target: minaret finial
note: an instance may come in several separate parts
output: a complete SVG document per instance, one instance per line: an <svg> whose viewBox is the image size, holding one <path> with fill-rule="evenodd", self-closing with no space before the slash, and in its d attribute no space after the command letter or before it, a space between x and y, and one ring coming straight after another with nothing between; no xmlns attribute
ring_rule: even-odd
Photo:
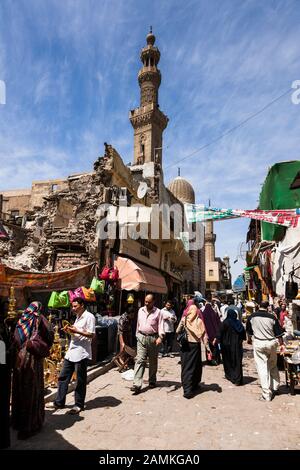
<svg viewBox="0 0 300 470"><path fill-rule="evenodd" d="M152 32L152 26L150 26L150 30L146 38L147 42L148 45L152 45L153 46L155 42L155 37L153 33Z"/></svg>

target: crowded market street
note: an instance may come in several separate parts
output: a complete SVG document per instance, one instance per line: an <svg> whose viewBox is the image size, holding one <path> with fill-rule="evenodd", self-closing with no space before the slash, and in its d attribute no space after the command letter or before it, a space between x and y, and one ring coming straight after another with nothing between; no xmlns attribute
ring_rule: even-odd
<svg viewBox="0 0 300 470"><path fill-rule="evenodd" d="M116 368L92 381L87 387L86 409L79 415L74 416L66 414L73 404L73 393L68 394L66 409L53 411L50 403L46 405L46 417L45 424L41 432L35 436L23 441L17 441L13 434L11 449L49 449L140 450L154 449L165 450L225 450L229 449L258 450L267 449L300 450L300 410L298 405L299 391L292 397L285 386L284 372L280 372L281 383L280 394L270 402L259 402L260 389L251 346L245 345L244 362L244 385L237 387L224 379L223 366L204 366L202 381L202 391L191 400L184 400L180 381L180 373L179 356L160 358L157 388L149 390L146 382L139 396L133 396L130 391L131 381L124 380Z"/></svg>

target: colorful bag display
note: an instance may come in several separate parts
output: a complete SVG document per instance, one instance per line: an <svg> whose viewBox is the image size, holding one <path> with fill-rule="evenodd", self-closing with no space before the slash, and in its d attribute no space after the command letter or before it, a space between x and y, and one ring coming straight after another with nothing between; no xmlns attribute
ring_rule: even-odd
<svg viewBox="0 0 300 470"><path fill-rule="evenodd" d="M99 294L103 294L105 290L105 282L104 280L100 280L95 277L92 280L90 287L94 292Z"/></svg>
<svg viewBox="0 0 300 470"><path fill-rule="evenodd" d="M96 298L94 290L90 288L88 289L84 287L81 287L85 300L89 302L96 302Z"/></svg>
<svg viewBox="0 0 300 470"><path fill-rule="evenodd" d="M60 292L53 291L51 294L48 304L49 309L50 308L58 308L69 307L70 303L69 294L68 296L68 291L64 291Z"/></svg>

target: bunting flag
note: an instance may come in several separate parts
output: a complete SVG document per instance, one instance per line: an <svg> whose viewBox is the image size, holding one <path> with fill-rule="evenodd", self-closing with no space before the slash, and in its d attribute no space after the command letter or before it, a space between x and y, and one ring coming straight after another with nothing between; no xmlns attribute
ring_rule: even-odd
<svg viewBox="0 0 300 470"><path fill-rule="evenodd" d="M188 223L199 222L204 222L210 220L221 220L244 217L262 221L287 227L297 227L298 222L300 215L300 208L290 209L263 210L259 209L250 210L236 209L214 208L199 204L185 204L185 211Z"/></svg>

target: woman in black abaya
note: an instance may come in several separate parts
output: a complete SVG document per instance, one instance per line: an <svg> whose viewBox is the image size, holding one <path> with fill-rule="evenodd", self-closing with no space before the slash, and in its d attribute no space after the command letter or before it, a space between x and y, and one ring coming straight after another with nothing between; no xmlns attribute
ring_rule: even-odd
<svg viewBox="0 0 300 470"><path fill-rule="evenodd" d="M243 385L243 380L242 360L243 356L243 340L247 339L243 324L237 319L237 312L233 309L229 308L227 312L227 316L221 325L217 339L220 343L224 370L226 379L237 385Z"/></svg>

